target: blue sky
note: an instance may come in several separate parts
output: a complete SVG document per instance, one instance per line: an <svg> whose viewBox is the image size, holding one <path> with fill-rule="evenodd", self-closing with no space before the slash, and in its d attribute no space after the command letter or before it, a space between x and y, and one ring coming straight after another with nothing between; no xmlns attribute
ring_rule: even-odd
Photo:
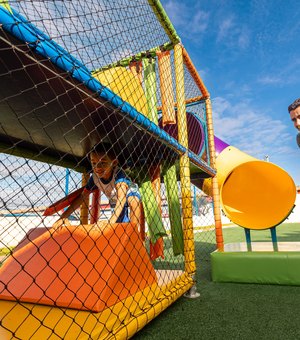
<svg viewBox="0 0 300 340"><path fill-rule="evenodd" d="M269 156L270 161L284 168L293 178L297 185L300 185L300 152L295 140L297 131L292 124L286 107L300 95L300 7L296 0L197 0L161 0L163 5L182 40L211 95L213 107L215 134L226 142L259 159Z"/></svg>

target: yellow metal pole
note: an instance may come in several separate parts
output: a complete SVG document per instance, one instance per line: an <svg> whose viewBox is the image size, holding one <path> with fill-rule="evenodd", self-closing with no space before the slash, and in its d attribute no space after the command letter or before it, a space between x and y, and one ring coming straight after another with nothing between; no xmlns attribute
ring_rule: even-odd
<svg viewBox="0 0 300 340"><path fill-rule="evenodd" d="M214 136L212 116L212 108L210 99L210 95L203 82L187 52L183 47L183 56L184 62L194 80L202 94L205 99L206 113L206 120L208 131L208 141L211 164L210 164L212 168L216 169L216 161L214 140ZM217 176L214 176L211 180L211 189L214 205L214 211L215 227L217 248L222 251L224 244L222 230L220 199L218 183Z"/></svg>
<svg viewBox="0 0 300 340"><path fill-rule="evenodd" d="M185 271L192 276L196 271L194 242L192 213L192 201L191 188L190 175L189 158L187 154L183 154L180 158L180 175L181 187L182 203L183 225L184 245L185 267ZM188 141L187 124L185 102L184 79L183 57L181 44L174 45L175 69L176 87L177 109L178 133L178 142L188 149Z"/></svg>
<svg viewBox="0 0 300 340"><path fill-rule="evenodd" d="M224 247L223 235L222 232L221 211L220 202L220 198L217 175L211 179L212 188L211 186L213 200L214 204L213 204L215 224L215 228L217 248L222 251ZM211 167L216 168L216 158L215 151L214 136L212 116L212 108L209 96L205 101L206 111L206 120L208 131L208 138L209 152L211 163Z"/></svg>
<svg viewBox="0 0 300 340"><path fill-rule="evenodd" d="M82 204L80 208L80 218L81 224L88 224L89 206L89 198L88 196ZM85 186L87 183L89 179L89 174L85 172L85 173L82 174L82 186Z"/></svg>

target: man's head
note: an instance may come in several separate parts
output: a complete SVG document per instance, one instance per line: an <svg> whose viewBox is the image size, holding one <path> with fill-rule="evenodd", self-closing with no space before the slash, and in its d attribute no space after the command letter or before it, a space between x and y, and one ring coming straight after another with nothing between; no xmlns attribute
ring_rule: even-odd
<svg viewBox="0 0 300 340"><path fill-rule="evenodd" d="M291 119L296 129L300 131L300 98L297 98L290 106L289 104L288 110L290 114Z"/></svg>
<svg viewBox="0 0 300 340"><path fill-rule="evenodd" d="M108 179L111 177L113 170L117 165L118 161L112 149L109 149L105 148L101 145L96 147L90 152L90 160L92 167L94 173L100 178L104 179Z"/></svg>

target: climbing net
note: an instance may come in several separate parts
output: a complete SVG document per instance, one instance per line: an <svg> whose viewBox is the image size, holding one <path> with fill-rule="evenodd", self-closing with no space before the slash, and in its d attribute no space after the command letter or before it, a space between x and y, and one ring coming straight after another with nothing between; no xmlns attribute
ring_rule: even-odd
<svg viewBox="0 0 300 340"><path fill-rule="evenodd" d="M1 326L3 338L33 339L50 338L112 338L116 336L130 337L170 304L194 286L195 263L192 213L204 216L197 226L212 224L213 213L211 209L204 214L203 194L200 183L215 173L210 160L209 135L212 128L207 117L207 100L209 96L203 84L195 75L195 70L172 25L159 2L150 0L82 1L0 1L0 57L1 90L0 155L1 187L0 197L1 251L0 284ZM193 192L191 181L198 186Z"/></svg>

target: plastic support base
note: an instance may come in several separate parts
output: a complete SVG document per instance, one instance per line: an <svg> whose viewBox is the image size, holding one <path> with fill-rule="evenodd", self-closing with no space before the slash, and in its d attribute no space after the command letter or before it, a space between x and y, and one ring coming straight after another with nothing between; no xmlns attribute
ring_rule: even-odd
<svg viewBox="0 0 300 340"><path fill-rule="evenodd" d="M188 298L193 299L200 297L200 293L196 291L198 290L197 289L196 285L192 286L184 295L184 297Z"/></svg>

